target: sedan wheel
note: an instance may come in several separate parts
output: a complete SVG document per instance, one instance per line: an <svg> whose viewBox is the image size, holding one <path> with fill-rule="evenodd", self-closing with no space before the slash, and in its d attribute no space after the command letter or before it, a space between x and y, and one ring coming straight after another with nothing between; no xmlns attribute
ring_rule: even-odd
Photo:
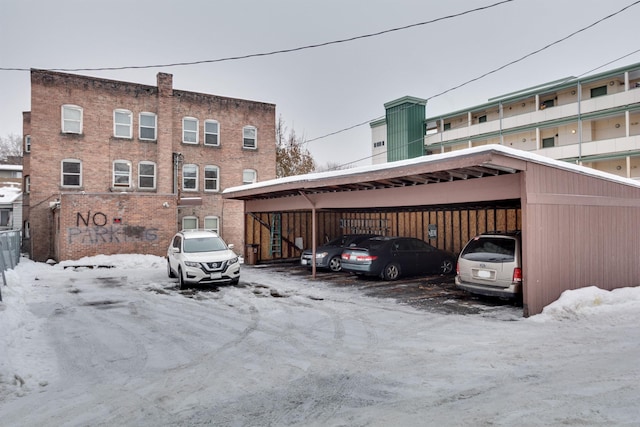
<svg viewBox="0 0 640 427"><path fill-rule="evenodd" d="M390 263L384 268L383 273L383 278L390 281L392 280L396 280L400 275L400 268L398 264L394 263Z"/></svg>
<svg viewBox="0 0 640 427"><path fill-rule="evenodd" d="M331 271L335 272L339 272L341 269L341 262L340 257L334 257L330 259L329 263L329 267Z"/></svg>
<svg viewBox="0 0 640 427"><path fill-rule="evenodd" d="M442 261L442 262L439 269L441 274L448 274L452 272L453 270L453 261L449 259L446 259Z"/></svg>

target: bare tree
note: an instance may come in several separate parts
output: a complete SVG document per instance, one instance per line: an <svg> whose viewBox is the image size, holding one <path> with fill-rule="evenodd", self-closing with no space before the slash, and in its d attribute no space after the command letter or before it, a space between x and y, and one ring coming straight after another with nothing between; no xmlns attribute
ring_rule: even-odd
<svg viewBox="0 0 640 427"><path fill-rule="evenodd" d="M277 145L276 152L276 177L283 177L303 174L315 171L315 162L307 149L303 147L304 141L304 137L298 137L293 129L289 131L285 125L284 119L280 116L277 123L276 130Z"/></svg>
<svg viewBox="0 0 640 427"><path fill-rule="evenodd" d="M9 162L19 164L21 163L22 151L22 136L15 134L10 134L6 136L0 136L0 160L3 162Z"/></svg>
<svg viewBox="0 0 640 427"><path fill-rule="evenodd" d="M353 167L351 164L341 164L337 162L330 162L332 161L328 162L323 166L316 167L316 171L319 172L331 171L349 169Z"/></svg>

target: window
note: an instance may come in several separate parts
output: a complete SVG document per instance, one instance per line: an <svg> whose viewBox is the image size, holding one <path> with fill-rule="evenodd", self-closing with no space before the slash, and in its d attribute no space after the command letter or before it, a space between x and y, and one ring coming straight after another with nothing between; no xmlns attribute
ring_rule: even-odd
<svg viewBox="0 0 640 427"><path fill-rule="evenodd" d="M541 111L543 109L549 108L554 106L554 99L550 99L550 100L543 101L540 106Z"/></svg>
<svg viewBox="0 0 640 427"><path fill-rule="evenodd" d="M542 147L545 148L554 147L555 143L555 139L554 137L550 137L548 138L543 138L542 141Z"/></svg>
<svg viewBox="0 0 640 427"><path fill-rule="evenodd" d="M243 172L243 185L248 184L255 183L257 180L257 175L255 170L249 169L245 169Z"/></svg>
<svg viewBox="0 0 640 427"><path fill-rule="evenodd" d="M590 89L591 98L607 95L607 86L605 85L603 86L598 87Z"/></svg>
<svg viewBox="0 0 640 427"><path fill-rule="evenodd" d="M204 131L205 137L204 144L208 145L219 146L219 122L211 120L206 120L204 126Z"/></svg>
<svg viewBox="0 0 640 427"><path fill-rule="evenodd" d="M82 163L78 160L73 160L69 159L67 160L62 160L61 165L61 180L62 186L71 187L80 187L82 184Z"/></svg>
<svg viewBox="0 0 640 427"><path fill-rule="evenodd" d="M448 123L444 123L443 128L444 131L450 130L451 128L451 124L449 121Z"/></svg>
<svg viewBox="0 0 640 427"><path fill-rule="evenodd" d="M478 123L483 123L487 122L487 116L485 115L481 116L479 116L478 119Z"/></svg>
<svg viewBox="0 0 640 427"><path fill-rule="evenodd" d="M154 162L143 161L138 164L138 188L143 189L156 189L156 166Z"/></svg>
<svg viewBox="0 0 640 427"><path fill-rule="evenodd" d="M25 194L29 194L30 192L30 177L28 174L24 179L24 192Z"/></svg>
<svg viewBox="0 0 640 427"><path fill-rule="evenodd" d="M207 165L204 169L204 186L205 191L219 191L219 167L211 165Z"/></svg>
<svg viewBox="0 0 640 427"><path fill-rule="evenodd" d="M132 112L128 110L116 109L114 112L114 136L118 138L132 138Z"/></svg>
<svg viewBox="0 0 640 427"><path fill-rule="evenodd" d="M183 143L198 144L198 120L194 118L185 117L183 120Z"/></svg>
<svg viewBox="0 0 640 427"><path fill-rule="evenodd" d="M148 140L155 141L157 138L156 134L157 124L157 117L155 113L142 112L139 116L139 139L144 140Z"/></svg>
<svg viewBox="0 0 640 427"><path fill-rule="evenodd" d="M198 227L198 219L199 218L190 216L188 217L183 217L182 222L182 228L183 230L192 229L197 229Z"/></svg>
<svg viewBox="0 0 640 427"><path fill-rule="evenodd" d="M24 146L24 152L26 153L30 153L31 143L31 137L30 135L26 135L25 137Z"/></svg>
<svg viewBox="0 0 640 427"><path fill-rule="evenodd" d="M257 131L255 127L251 126L245 126L243 129L243 148L247 148L254 149L257 147Z"/></svg>
<svg viewBox="0 0 640 427"><path fill-rule="evenodd" d="M131 163L127 161L121 160L117 160L113 162L113 185L119 187L129 187L131 182Z"/></svg>
<svg viewBox="0 0 640 427"><path fill-rule="evenodd" d="M197 191L198 187L197 185L198 179L198 169L197 165L193 164L185 164L183 167L183 179L182 186L183 190L188 191Z"/></svg>
<svg viewBox="0 0 640 427"><path fill-rule="evenodd" d="M62 132L65 133L82 134L82 124L83 112L82 108L74 105L62 105Z"/></svg>
<svg viewBox="0 0 640 427"><path fill-rule="evenodd" d="M206 216L204 219L204 228L208 230L211 230L217 233L219 233L219 218L216 216Z"/></svg>

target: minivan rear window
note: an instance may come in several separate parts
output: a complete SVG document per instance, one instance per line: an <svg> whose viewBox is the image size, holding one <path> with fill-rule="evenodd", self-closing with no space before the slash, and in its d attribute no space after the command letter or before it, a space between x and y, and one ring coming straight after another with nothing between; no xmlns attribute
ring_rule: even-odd
<svg viewBox="0 0 640 427"><path fill-rule="evenodd" d="M515 253L516 243L515 239L510 238L484 237L484 236L470 241L461 254L461 258L473 261L496 262L512 262L515 258Z"/></svg>

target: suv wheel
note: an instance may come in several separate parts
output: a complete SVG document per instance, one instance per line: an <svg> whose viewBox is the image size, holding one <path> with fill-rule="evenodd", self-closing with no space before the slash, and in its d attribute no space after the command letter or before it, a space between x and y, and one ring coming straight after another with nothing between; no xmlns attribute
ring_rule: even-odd
<svg viewBox="0 0 640 427"><path fill-rule="evenodd" d="M167 260L167 273L169 278L175 278L176 276L176 275L171 268L170 262L171 261Z"/></svg>
<svg viewBox="0 0 640 427"><path fill-rule="evenodd" d="M182 270L179 266L178 270L179 286L180 291L181 290L186 289L186 283L184 279L184 275Z"/></svg>

